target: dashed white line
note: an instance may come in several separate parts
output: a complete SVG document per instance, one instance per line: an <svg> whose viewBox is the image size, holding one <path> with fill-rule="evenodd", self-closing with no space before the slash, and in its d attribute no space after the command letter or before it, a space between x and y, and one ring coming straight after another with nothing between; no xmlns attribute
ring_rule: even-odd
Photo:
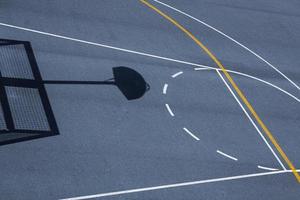
<svg viewBox="0 0 300 200"><path fill-rule="evenodd" d="M277 171L280 169L266 167L258 165L257 167L264 170L273 171Z"/></svg>
<svg viewBox="0 0 300 200"><path fill-rule="evenodd" d="M238 161L238 159L223 152L219 150L216 151L216 152L226 157L235 161Z"/></svg>
<svg viewBox="0 0 300 200"><path fill-rule="evenodd" d="M260 130L254 122L252 118L251 118L249 114L241 103L240 101L230 87L221 74L217 69L216 71L228 89L243 111L254 127L261 137L272 153L283 169L286 170L286 168L281 161L268 142L264 136L261 132Z"/></svg>
<svg viewBox="0 0 300 200"><path fill-rule="evenodd" d="M196 140L199 141L200 139L196 136L189 130L185 127L182 129Z"/></svg>
<svg viewBox="0 0 300 200"><path fill-rule="evenodd" d="M182 14L196 21L213 30L222 35L230 40L243 48L252 54L265 63L272 68L278 73L282 76L287 80L299 90L300 90L300 87L294 82L290 79L283 73L278 69L262 57L252 50L247 47L243 44L239 42L223 32L212 26L199 19L188 14L180 10L165 3L161 2L158 0L152 0L177 12Z"/></svg>
<svg viewBox="0 0 300 200"><path fill-rule="evenodd" d="M172 75L172 78L175 78L184 73L181 71L179 72L178 72Z"/></svg>
<svg viewBox="0 0 300 200"><path fill-rule="evenodd" d="M290 170L280 170L282 171L277 171L258 173L250 174L235 176L219 178L202 180L189 182L184 182L172 184L155 186L151 187L138 188L126 190L117 191L113 192L102 193L91 195L90 195L75 197L60 199L61 200L80 200L93 199L97 198L113 196L129 194L150 191L161 190L166 189L183 187L203 184L220 182L250 178L257 177L266 176L279 174L292 173L292 171ZM297 171L300 172L299 168Z"/></svg>
<svg viewBox="0 0 300 200"><path fill-rule="evenodd" d="M0 26L3 26L11 28L17 29L34 33L48 36L67 40L86 44L101 47L120 51L128 53L130 53L138 55L150 57L163 60L179 63L198 67L201 67L205 69L211 68L212 69L218 69L216 68L207 66L195 63L184 61L166 57L146 53L127 49L112 46L99 43L93 42L88 41L74 38L56 34L41 31L23 27L13 25L4 23L0 23ZM299 102L300 102L300 100L294 96L280 88L279 87L267 82L257 78L256 79L261 81L280 90L295 99ZM228 70L226 71L230 72L235 73L232 71Z"/></svg>
<svg viewBox="0 0 300 200"><path fill-rule="evenodd" d="M167 94L168 84L164 84L163 90L163 94L166 94L166 92Z"/></svg>
<svg viewBox="0 0 300 200"><path fill-rule="evenodd" d="M166 107L170 115L173 117L175 116L169 105L170 104L165 104Z"/></svg>
<svg viewBox="0 0 300 200"><path fill-rule="evenodd" d="M218 68L210 67L204 67L202 68L194 68L195 71L206 70L215 70Z"/></svg>

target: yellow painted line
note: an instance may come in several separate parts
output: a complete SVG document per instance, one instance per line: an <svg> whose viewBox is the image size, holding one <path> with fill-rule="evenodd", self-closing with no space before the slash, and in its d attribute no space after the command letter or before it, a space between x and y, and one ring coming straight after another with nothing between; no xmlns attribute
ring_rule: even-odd
<svg viewBox="0 0 300 200"><path fill-rule="evenodd" d="M193 40L196 44L200 46L217 65L225 75L228 80L237 93L249 110L263 130L275 147L287 164L292 171L298 182L300 183L300 176L296 170L296 169L285 153L280 146L272 134L258 115L243 93L239 88L227 71L225 67L222 64L207 47L190 32L172 18L167 15L146 0L140 0L140 2L144 4L156 12L169 21L182 31Z"/></svg>

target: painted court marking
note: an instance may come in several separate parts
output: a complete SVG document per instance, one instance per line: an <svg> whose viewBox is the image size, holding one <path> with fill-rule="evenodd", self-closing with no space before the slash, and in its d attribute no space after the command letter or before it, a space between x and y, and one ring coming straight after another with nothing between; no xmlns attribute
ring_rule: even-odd
<svg viewBox="0 0 300 200"><path fill-rule="evenodd" d="M196 136L189 130L185 127L182 129L196 140L199 141L200 139Z"/></svg>
<svg viewBox="0 0 300 200"><path fill-rule="evenodd" d="M246 115L249 120L261 137L276 159L284 170L286 170L285 166L283 164L268 142L264 136L258 128L246 110L237 97L228 84L223 77L220 72L220 69L215 69L215 70L221 79L224 83L227 88L237 102L238 104ZM201 140L196 136L190 131L185 127L182 129L194 138L194 139L199 140ZM266 170L270 169L274 169L275 168L270 168L259 166L258 168L264 169ZM201 68L200 70L211 70L211 68ZM196 71L199 71L199 69L200 68L195 68ZM166 88L166 84L165 83L164 88ZM277 168L276 170L278 170ZM171 112L172 114L172 111Z"/></svg>
<svg viewBox="0 0 300 200"><path fill-rule="evenodd" d="M216 71L221 79L232 95L237 102L238 104L245 114L250 121L251 123L259 134L260 136L263 140L274 156L283 169L286 170L286 168L283 164L282 162L269 143L266 139L264 135L262 134L260 130L254 122L252 118L251 118L249 114L241 103L240 101L235 94L231 88L221 74L217 69Z"/></svg>
<svg viewBox="0 0 300 200"><path fill-rule="evenodd" d="M266 84L267 85L274 88L296 100L296 101L300 103L300 99L283 89L271 83L264 80L251 75L236 71L232 70L227 70L227 72L243 76L253 79ZM222 71L222 69L216 68L212 69L212 67L208 67L210 68L194 68L195 72L196 71L213 70Z"/></svg>
<svg viewBox="0 0 300 200"><path fill-rule="evenodd" d="M177 63L194 66L199 67L207 67L200 64L189 62L171 58L165 57L147 53L131 50L103 44L74 38L66 36L60 35L42 31L37 30L9 24L0 22L0 26L2 26L6 27L20 30L34 33L57 38L66 40L80 43L85 44L101 47L128 53L154 58Z"/></svg>
<svg viewBox="0 0 300 200"><path fill-rule="evenodd" d="M279 174L283 174L288 172L292 172L292 170L280 170L282 171L251 174L244 175L238 176L236 176L221 178L204 180L191 182L187 182L175 184L165 185L153 187L141 188L136 189L119 191L115 192L105 193L87 196L78 197L72 198L67 199L69 200L73 200L88 199L107 196L113 196L122 194L126 194L139 192L156 190L163 189L179 187L208 183L224 181L241 179L255 177L271 175ZM110 46L106 45L102 45L97 43L88 42L81 40L59 37L57 38L59 38L76 41L76 42L80 42L97 46L123 51L128 53L132 53L161 59L180 63L185 64L197 66L202 66L197 64L178 60L173 59L144 53L129 50ZM27 30L24 28L18 28L24 30L38 33L50 36L52 36L56 37L58 35L44 34L43 32L39 32L33 31L29 29ZM14 26L1 23L0 24L1 25L14 28L16 28Z"/></svg>
<svg viewBox="0 0 300 200"><path fill-rule="evenodd" d="M223 156L235 161L238 161L238 159L223 152L219 150L215 151L221 155L223 155Z"/></svg>
<svg viewBox="0 0 300 200"><path fill-rule="evenodd" d="M208 24L203 21L192 16L176 8L169 5L158 0L153 0L153 1L158 3L175 11L183 15L187 16L187 17L196 21L211 29L215 31L221 35L235 43L243 48L252 54L265 63L272 68L283 77L287 80L299 90L300 90L300 87L283 73L269 62L258 54L243 44L234 39L230 36L221 31L214 27Z"/></svg>
<svg viewBox="0 0 300 200"><path fill-rule="evenodd" d="M0 23L1 26L4 26L21 30L35 33L53 37L69 40L76 42L83 43L96 46L112 49L129 53L138 54L136 55L146 56L150 57L179 63L189 65L201 67L206 67L204 66L199 64L183 61L165 57L145 53L136 51L129 50L102 44L91 42L86 41L78 39L53 34L35 30L21 27L3 23ZM285 171L281 171L281 173L289 172L293 172L291 170L287 170Z"/></svg>
<svg viewBox="0 0 300 200"><path fill-rule="evenodd" d="M191 39L209 56L222 71L231 85L237 93L238 95L246 106L250 111L252 115L263 130L264 132L270 140L282 157L286 163L292 171L299 184L300 182L300 176L292 162L290 160L285 153L271 132L264 123L258 115L257 113L244 94L239 88L228 72L227 72L225 67L222 64L208 48L190 32L181 25L175 20L163 12L153 5L151 4L146 0L141 0L139 1L148 7L167 20L175 26Z"/></svg>
<svg viewBox="0 0 300 200"><path fill-rule="evenodd" d="M3 23L0 22L0 26L3 26L20 30L34 33L57 38L71 41L86 44L115 50L119 51L138 55L143 56L159 59L167 61L174 62L182 64L189 65L202 68L205 69L209 68L212 69L218 69L214 67L211 67L199 64L180 60L161 56L156 55L137 51L112 46L94 42L78 39L66 36L51 33L37 30L9 24ZM286 91L266 81L263 82L267 83L267 84L276 88L290 96L300 102L300 100ZM227 70L227 71L234 72L234 71ZM200 68L196 69L199 70L199 69Z"/></svg>
<svg viewBox="0 0 300 200"><path fill-rule="evenodd" d="M172 78L175 78L181 75L182 74L184 73L181 71L179 72L178 72L172 75Z"/></svg>
<svg viewBox="0 0 300 200"><path fill-rule="evenodd" d="M173 117L175 116L169 105L170 104L165 104L166 107L170 115Z"/></svg>
<svg viewBox="0 0 300 200"><path fill-rule="evenodd" d="M166 189L183 187L195 185L205 184L209 183L222 182L227 181L244 179L256 177L266 176L280 174L290 173L293 171L289 170L282 170L280 171L276 171L260 173L248 174L244 175L234 176L219 178L202 180L189 182L184 182L172 184L155 186L151 187L146 187L133 189L117 191L113 192L102 193L91 195L82 196L67 198L59 199L62 200L82 200L99 198L104 197L115 196L142 192L160 190ZM300 170L296 170L299 172Z"/></svg>
<svg viewBox="0 0 300 200"><path fill-rule="evenodd" d="M271 168L258 165L257 167L260 169L271 171L276 171L279 169L273 168Z"/></svg>
<svg viewBox="0 0 300 200"><path fill-rule="evenodd" d="M166 94L166 92L167 94L168 84L164 84L163 90L163 94Z"/></svg>
<svg viewBox="0 0 300 200"><path fill-rule="evenodd" d="M90 45L106 48L134 54L155 58L178 63L204 68L205 69L218 69L216 68L198 64L184 61L155 55L136 51L131 50L112 46L107 45L88 41L74 38L56 34L41 31L33 29L22 27L4 23L0 23L1 26L3 26L20 30L34 33L43 35L67 40ZM289 93L282 89L266 81L262 81L269 85L274 87L285 93L295 99L299 102L299 99L298 99ZM233 73L242 74L244 73L227 70ZM259 130L254 123L253 123L256 129L260 132ZM279 159L276 155L276 159ZM254 77L249 75L248 75L250 77ZM256 78L258 79L257 80L262 80L260 79ZM196 69L199 70L199 69L200 68Z"/></svg>

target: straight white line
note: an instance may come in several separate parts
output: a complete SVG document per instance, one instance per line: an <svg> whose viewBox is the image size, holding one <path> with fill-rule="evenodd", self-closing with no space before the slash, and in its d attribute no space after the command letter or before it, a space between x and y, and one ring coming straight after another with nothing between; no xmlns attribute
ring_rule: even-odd
<svg viewBox="0 0 300 200"><path fill-rule="evenodd" d="M216 151L216 152L226 157L235 161L238 161L238 159L223 152L219 150Z"/></svg>
<svg viewBox="0 0 300 200"><path fill-rule="evenodd" d="M201 140L190 131L186 128L185 127L182 129L196 140L198 141Z"/></svg>
<svg viewBox="0 0 300 200"><path fill-rule="evenodd" d="M163 94L166 94L166 92L167 94L168 84L164 84L163 90Z"/></svg>
<svg viewBox="0 0 300 200"><path fill-rule="evenodd" d="M170 115L173 117L175 116L170 107L169 104L165 104L166 107Z"/></svg>
<svg viewBox="0 0 300 200"><path fill-rule="evenodd" d="M282 92L296 100L299 104L300 103L300 99L296 97L288 92L277 86L273 84L261 79L250 75L235 71L230 70L226 70L231 73L236 74L243 76L259 81L268 85L275 88L276 89ZM221 69L216 69L219 71L221 71Z"/></svg>
<svg viewBox="0 0 300 200"><path fill-rule="evenodd" d="M194 68L195 71L199 71L202 70L200 71L204 70L202 71L207 70L211 70L216 69L215 70L218 68L214 68L212 69L212 67L208 67L204 68L205 67L201 68Z"/></svg>
<svg viewBox="0 0 300 200"><path fill-rule="evenodd" d="M266 60L252 50L247 47L241 43L231 37L227 35L223 32L199 19L196 18L180 10L158 0L152 0L177 12L182 14L196 21L213 30L227 38L233 42L237 44L248 51L261 60L265 63L272 68L287 80L299 90L300 90L300 87L290 79L283 73L278 69Z"/></svg>
<svg viewBox="0 0 300 200"><path fill-rule="evenodd" d="M172 78L175 78L184 73L181 71L179 72L178 72L172 75Z"/></svg>
<svg viewBox="0 0 300 200"><path fill-rule="evenodd" d="M230 92L241 108L246 115L247 117L250 121L261 137L272 153L281 166L284 170L288 170L286 168L281 161L268 142L264 136L258 128L257 126L252 119L248 113L245 109L244 107L236 96L234 92L233 92L231 88L225 80L221 74L217 69L216 71L226 86Z"/></svg>
<svg viewBox="0 0 300 200"><path fill-rule="evenodd" d="M3 26L16 29L30 32L48 36L67 40L86 44L101 47L120 51L148 57L164 60L178 63L182 64L189 65L206 69L210 68L211 69L218 69L216 68L207 66L190 62L179 60L161 56L135 51L127 49L121 48L116 47L88 41L78 39L60 35L50 33L36 30L22 27L8 24L4 23L0 23L0 26ZM291 94L280 88L270 83L257 78L256 79L266 83L267 84L276 88L300 102L300 100ZM235 73L234 71L226 70L229 72ZM255 77L250 76L254 79ZM199 69L200 68L196 69L199 70Z"/></svg>
<svg viewBox="0 0 300 200"><path fill-rule="evenodd" d="M290 93L279 87L273 84L262 79L258 78L254 76L249 75L241 72L230 70L226 70L227 72L240 75L243 76L256 80L263 83L280 91L294 99L299 103L300 103L300 99ZM194 68L195 71L212 70L222 71L222 69L212 67L208 67L206 68Z"/></svg>
<svg viewBox="0 0 300 200"><path fill-rule="evenodd" d="M37 30L9 24L3 23L0 22L0 26L3 26L20 30L26 31L43 35L53 37L67 40L81 43L96 46L111 49L134 54L148 57L170 61L182 64L190 65L200 67L208 67L203 65L185 61L175 59L161 56L156 55L142 52L131 50L123 48L116 47L99 43L93 42L88 41L74 38L66 36L41 31Z"/></svg>
<svg viewBox="0 0 300 200"><path fill-rule="evenodd" d="M265 167L258 165L257 167L261 169L267 170L270 171L276 171L279 169L273 168Z"/></svg>
<svg viewBox="0 0 300 200"><path fill-rule="evenodd" d="M227 177L211 179L202 180L189 182L184 182L172 184L162 185L157 186L140 188L125 190L118 191L105 193L101 193L92 195L90 195L75 197L60 199L61 200L82 200L99 198L104 197L121 195L135 193L158 190L174 188L196 185L211 183L227 181L243 179L257 177L272 175L290 173L293 171L289 170L282 170L280 171L276 171L260 173L249 174L236 176ZM296 170L299 171L300 173L300 170Z"/></svg>

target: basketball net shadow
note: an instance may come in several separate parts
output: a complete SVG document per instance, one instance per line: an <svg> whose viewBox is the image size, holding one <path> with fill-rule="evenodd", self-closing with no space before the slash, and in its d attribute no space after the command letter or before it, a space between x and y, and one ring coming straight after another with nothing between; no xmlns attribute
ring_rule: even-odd
<svg viewBox="0 0 300 200"><path fill-rule="evenodd" d="M130 68L122 66L113 68L113 78L103 81L76 81L54 80L43 80L38 67L31 44L27 41L23 41L0 39L0 145L10 144L45 137L53 136L59 134L59 130L53 113L45 86L46 84L65 85L109 85L116 86L126 98L128 100L133 100L141 98L150 88L142 76L136 71Z"/></svg>

